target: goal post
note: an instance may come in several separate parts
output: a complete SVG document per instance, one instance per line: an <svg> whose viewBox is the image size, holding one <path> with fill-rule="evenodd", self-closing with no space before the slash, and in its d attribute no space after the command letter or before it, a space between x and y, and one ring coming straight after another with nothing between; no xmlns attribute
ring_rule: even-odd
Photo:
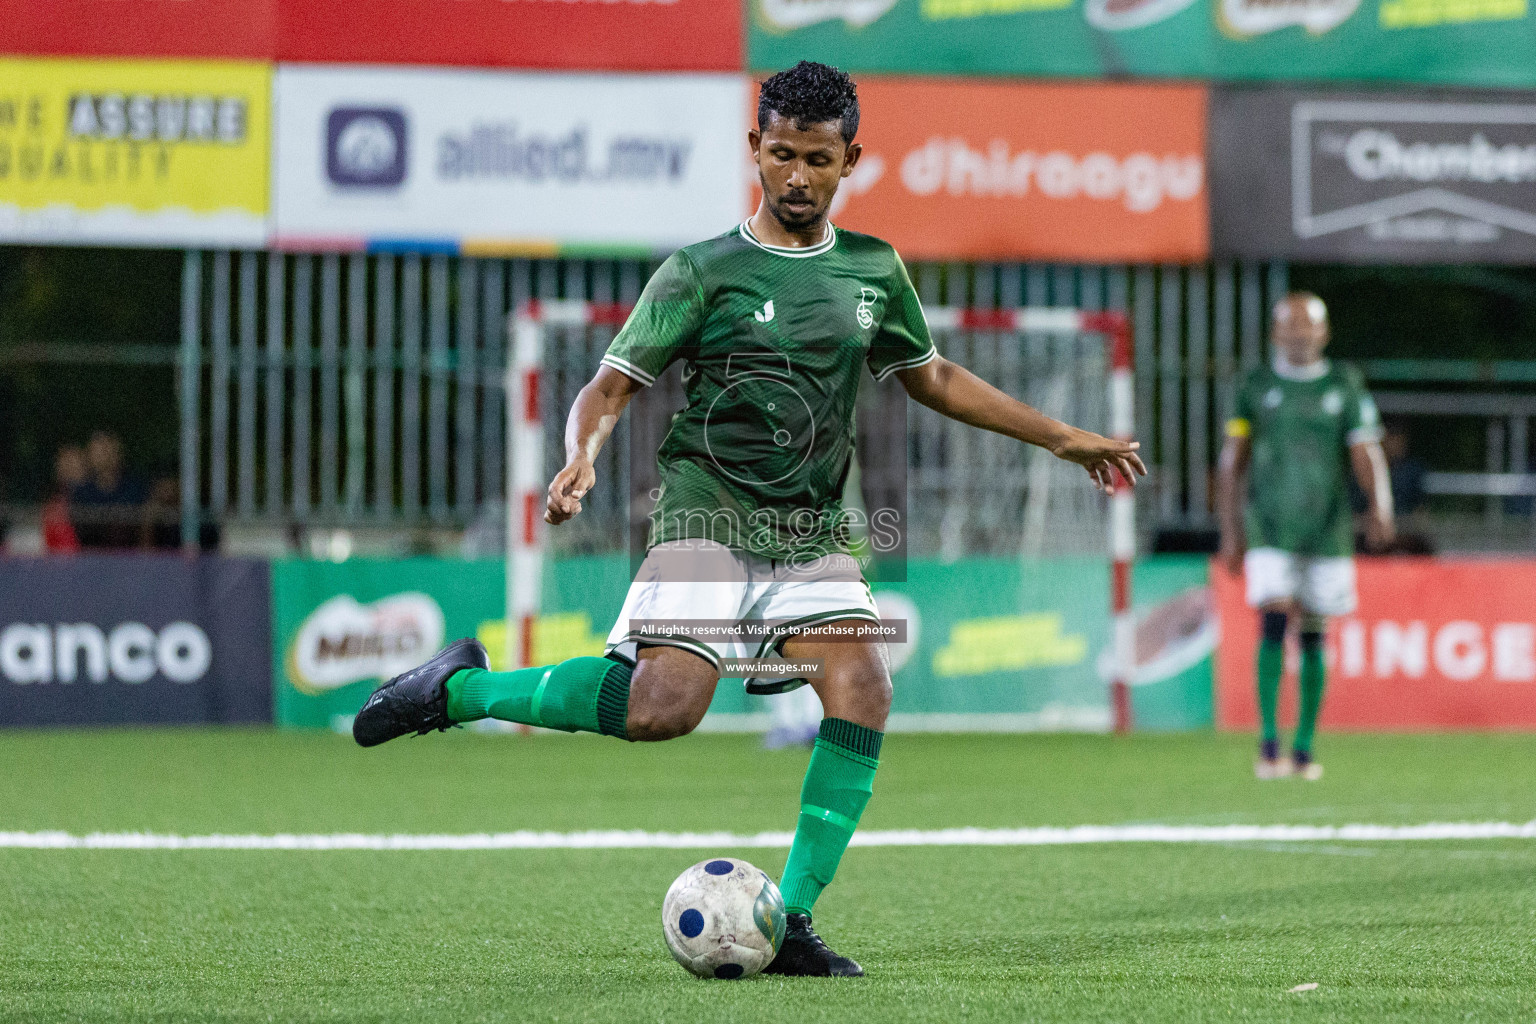
<svg viewBox="0 0 1536 1024"><path fill-rule="evenodd" d="M545 462L546 415L562 415L541 398L547 328L621 327L632 308L624 304L563 300L532 300L521 304L510 317L511 358L506 369L507 551L506 597L508 645L514 666L532 665L534 622L539 611L547 538L543 516L547 486ZM934 333L959 331L1094 335L1104 338L1108 432L1117 439L1130 440L1134 432L1133 335L1129 319L1124 312L1029 306L1007 309L936 307L925 309L926 320ZM1113 670L1109 686L1113 729L1122 734L1132 727L1129 681L1135 660L1131 572L1136 553L1135 505L1132 490L1116 471L1116 489L1108 504L1106 547L1111 559L1111 599Z"/></svg>

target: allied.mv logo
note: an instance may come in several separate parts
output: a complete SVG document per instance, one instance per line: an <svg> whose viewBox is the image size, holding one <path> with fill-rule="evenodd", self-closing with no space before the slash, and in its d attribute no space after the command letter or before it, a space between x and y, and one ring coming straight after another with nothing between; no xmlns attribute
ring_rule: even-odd
<svg viewBox="0 0 1536 1024"><path fill-rule="evenodd" d="M774 308L774 302L770 299L766 303L762 309L753 313L754 317L758 322L763 323L771 322L774 318L775 313Z"/></svg>
<svg viewBox="0 0 1536 1024"><path fill-rule="evenodd" d="M868 287L860 287L860 299L855 312L857 322L860 327L866 329L872 327L874 323L874 318L870 305L879 298L879 294L875 289Z"/></svg>

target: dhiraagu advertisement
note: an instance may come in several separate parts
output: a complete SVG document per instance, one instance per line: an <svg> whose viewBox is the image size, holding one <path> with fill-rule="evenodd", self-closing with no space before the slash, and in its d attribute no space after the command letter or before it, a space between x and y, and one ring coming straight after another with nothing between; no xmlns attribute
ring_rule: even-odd
<svg viewBox="0 0 1536 1024"><path fill-rule="evenodd" d="M905 620L908 643L890 647L895 694L890 731L1101 731L1110 728L1108 681L1112 675L1108 561L1085 557L1024 562L1006 559L912 560L906 582L873 588L884 618ZM503 563L422 559L393 562L280 562L273 566L274 705L279 726L349 730L352 716L378 682L417 666L450 639L477 635L486 645L496 668L508 665ZM1137 729L1168 730L1209 727L1212 719L1212 662L1217 630L1204 559L1158 557L1136 566L1137 663L1130 676ZM535 625L533 661L539 665L581 655L600 655L629 582L627 556L566 558L549 565L544 582L545 611ZM741 731L765 728L769 697L747 696L736 679L722 680L703 729Z"/></svg>
<svg viewBox="0 0 1536 1024"><path fill-rule="evenodd" d="M267 64L235 61L93 60L0 57L0 241L71 244L258 246L266 242L268 225L271 70Z"/></svg>

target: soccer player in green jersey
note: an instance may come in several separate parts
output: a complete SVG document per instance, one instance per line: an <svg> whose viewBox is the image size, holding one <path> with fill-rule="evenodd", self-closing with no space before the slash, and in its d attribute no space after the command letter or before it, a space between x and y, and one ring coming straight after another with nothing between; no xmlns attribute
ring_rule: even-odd
<svg viewBox="0 0 1536 1024"><path fill-rule="evenodd" d="M1257 684L1262 733L1256 777L1270 780L1295 773L1314 781L1322 776L1321 765L1313 758L1313 739L1325 687L1323 639L1327 617L1348 614L1356 605L1353 528L1348 489L1350 471L1368 498L1367 543L1375 549L1386 545L1393 537L1393 508L1378 412L1357 369L1332 363L1321 355L1329 339L1328 313L1321 299L1309 293L1292 293L1275 304L1272 323L1273 363L1253 370L1239 393L1220 461L1221 556L1230 573L1245 573L1247 602L1261 613L1261 639L1257 659ZM1290 762L1281 761L1276 717L1285 632L1294 619L1300 638L1300 709Z"/></svg>
<svg viewBox="0 0 1536 1024"><path fill-rule="evenodd" d="M888 243L832 226L827 217L837 186L859 161L857 95L850 77L825 65L804 62L763 82L750 148L764 189L761 204L749 221L674 253L648 282L641 299L568 414L565 465L550 484L545 520L558 525L581 513L582 499L597 483L594 461L632 397L681 360L686 399L658 453L661 482L646 554L602 656L494 674L479 643L464 639L375 691L355 719L354 736L364 746L486 717L649 742L691 733L706 713L727 657L821 662L820 676L809 673L825 714L806 774L795 835L780 885L788 913L786 936L768 972L804 976L858 976L859 964L830 950L811 928L812 907L831 880L871 793L892 693L885 644L867 636L880 617L858 564L848 552L849 529L839 501L853 456L855 403L862 373L898 378L911 397L946 416L1041 447L1084 468L1107 492L1145 473L1137 446L1062 424L997 390L937 353L904 266ZM766 693L783 682L748 678Z"/></svg>

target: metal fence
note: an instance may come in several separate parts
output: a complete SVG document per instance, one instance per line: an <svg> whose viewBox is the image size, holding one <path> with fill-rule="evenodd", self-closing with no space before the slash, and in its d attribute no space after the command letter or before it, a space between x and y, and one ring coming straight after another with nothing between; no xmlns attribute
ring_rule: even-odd
<svg viewBox="0 0 1536 1024"><path fill-rule="evenodd" d="M503 380L508 312L526 298L579 298L599 302L634 302L655 263L641 260L496 259L396 253L306 254L190 251L183 265L182 343L178 361L182 417L182 530L191 544L202 521L280 526L467 526L498 512L505 472ZM999 308L1027 305L1127 310L1135 328L1138 435L1155 474L1143 493L1141 521L1154 525L1199 525L1211 521L1210 466L1240 371L1260 361L1266 308L1287 287L1284 265L1092 267L1025 264L923 264L912 267L915 286L926 304ZM913 539L923 548L949 554L1018 544L1033 463L1011 443L942 422L926 409L909 410ZM1063 341L977 334L940 339L945 352L1019 396L1051 408L1050 359L1063 366L1076 358ZM593 369L612 332L590 331L552 353L546 387L557 416L548 452L559 458L559 420ZM631 491L627 480L582 528L565 532L562 544L587 551L622 545L622 501ZM627 464L630 442L653 451L675 396L662 389L635 409L629 440L617 439L612 458Z"/></svg>

